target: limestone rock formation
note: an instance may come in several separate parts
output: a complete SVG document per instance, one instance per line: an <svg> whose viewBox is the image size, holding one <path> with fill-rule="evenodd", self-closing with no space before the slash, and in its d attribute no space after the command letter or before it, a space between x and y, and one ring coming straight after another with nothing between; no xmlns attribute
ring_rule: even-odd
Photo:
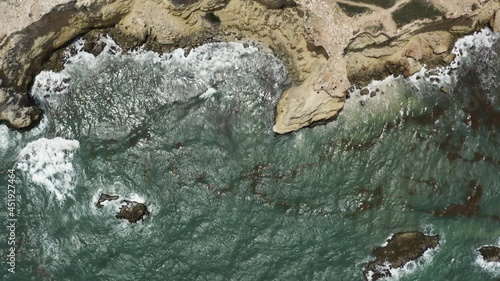
<svg viewBox="0 0 500 281"><path fill-rule="evenodd" d="M42 116L43 111L39 108L30 104L27 95L23 95L15 93L11 91L7 91L0 88L0 122L5 122L10 128L17 129L26 129L35 125L39 122Z"/></svg>
<svg viewBox="0 0 500 281"><path fill-rule="evenodd" d="M498 13L500 2L493 0L428 0L426 5L431 5L424 12L413 13L411 19L400 22L402 12L412 9L413 1L405 0L395 0L393 5L371 5L371 1L281 0L143 0L48 0L42 1L27 0L23 1L0 1L0 8L5 13L0 19L0 78L3 82L1 86L21 94L28 103L27 94L34 75L41 71L53 53L76 37L91 31L104 28L113 29L127 39L130 48L143 44L149 49L160 52L167 52L177 48L189 48L206 42L223 41L257 42L270 49L283 60L295 85L283 93L278 105L274 131L281 134L291 132L319 121L329 120L338 115L344 104L346 90L353 84L365 84L374 79L382 79L391 74L408 76L416 72L425 64L432 67L449 63L452 44L461 36L484 26L491 20L492 27L498 29ZM35 125L41 111L30 104L22 103L18 111L1 107L0 118L7 121L13 128L29 126L30 119ZM99 46L88 45L89 50L99 53Z"/></svg>
<svg viewBox="0 0 500 281"><path fill-rule="evenodd" d="M295 5L295 2L292 0L255 0L258 2L270 8L281 8L287 6L287 7Z"/></svg>
<svg viewBox="0 0 500 281"><path fill-rule="evenodd" d="M479 251L483 259L488 262L495 262L500 263L500 247L490 246L484 246L480 248Z"/></svg>
<svg viewBox="0 0 500 281"><path fill-rule="evenodd" d="M146 205L142 203L137 202L133 201L125 200L121 202L123 203L117 215L116 214L116 218L128 220L131 223L136 223L141 220L150 215L150 213L148 210Z"/></svg>
<svg viewBox="0 0 500 281"><path fill-rule="evenodd" d="M403 232L394 234L387 242L387 246L375 248L373 252L375 259L368 264L363 273L364 280L369 280L369 276L374 281L382 278L392 276L388 268L394 269L403 267L407 263L415 260L421 257L427 250L436 248L439 244L440 239L439 236L427 236L420 232Z"/></svg>

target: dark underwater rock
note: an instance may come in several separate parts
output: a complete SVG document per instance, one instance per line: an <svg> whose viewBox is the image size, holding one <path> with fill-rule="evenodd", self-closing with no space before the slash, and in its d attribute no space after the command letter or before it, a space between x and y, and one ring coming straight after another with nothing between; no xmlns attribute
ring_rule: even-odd
<svg viewBox="0 0 500 281"><path fill-rule="evenodd" d="M490 246L484 246L480 248L479 251L481 255L486 262L496 262L500 263L500 247Z"/></svg>
<svg viewBox="0 0 500 281"><path fill-rule="evenodd" d="M126 204L122 205L119 211L116 216L117 219L123 219L127 220L131 223L135 223L143 219L150 214L150 213L147 208L143 203L136 202L134 201L124 200L121 202Z"/></svg>
<svg viewBox="0 0 500 281"><path fill-rule="evenodd" d="M440 239L439 236L427 236L420 232L403 232L394 234L392 238L388 240L386 247L376 247L373 252L375 259L369 263L363 272L363 276L364 280L369 280L368 278L371 274L371 280L377 280L381 278L392 276L387 265L394 269L402 267L408 262L416 260L422 256L426 250L436 248L439 244Z"/></svg>
<svg viewBox="0 0 500 281"><path fill-rule="evenodd" d="M118 196L117 196L101 193L97 203L96 202L96 206L97 208L101 208L105 205L102 205L103 202L108 201L113 201L118 199L120 197Z"/></svg>

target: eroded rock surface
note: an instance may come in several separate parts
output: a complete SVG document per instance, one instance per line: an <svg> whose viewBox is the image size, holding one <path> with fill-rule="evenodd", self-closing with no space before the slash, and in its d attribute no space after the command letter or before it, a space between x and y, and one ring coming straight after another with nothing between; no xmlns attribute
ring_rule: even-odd
<svg viewBox="0 0 500 281"><path fill-rule="evenodd" d="M122 203L123 204L120 209L117 215L116 214L116 218L121 219L127 220L131 223L136 223L139 221L144 219L145 217L150 215L150 212L148 210L146 205L142 203L136 202L135 201L123 200Z"/></svg>
<svg viewBox="0 0 500 281"><path fill-rule="evenodd" d="M480 248L479 251L483 259L488 262L496 262L500 263L500 247L490 246L484 246Z"/></svg>
<svg viewBox="0 0 500 281"><path fill-rule="evenodd" d="M374 79L381 79L392 74L410 76L426 64L431 67L450 63L450 51L457 38L489 24L498 31L498 13L500 2L493 0L428 0L424 11L408 24L399 22L397 16L412 8L413 2L409 0L386 1L384 5L373 5L363 1L307 0L194 0L187 1L171 0L160 1L152 0L48 0L44 1L26 0L22 1L1 1L0 8L5 13L0 19L0 78L3 82L3 86L26 97L33 77L40 72L53 53L76 37L93 30L104 28L114 29L130 42L130 47L145 44L149 49L165 53L176 48L189 48L210 41L256 41L272 50L287 66L290 76L295 81L294 86L284 92L278 105L274 131L281 134L291 132L319 121L329 120L338 115L344 104L346 91L353 84L365 84ZM32 119L25 116L36 116L37 109L33 106L31 111L23 114L1 113L14 127L23 127ZM87 46L91 52L99 52L99 46Z"/></svg>
<svg viewBox="0 0 500 281"><path fill-rule="evenodd" d="M498 32L500 32L500 10L497 10L495 14L492 18L490 22L490 26L492 27L493 31Z"/></svg>
<svg viewBox="0 0 500 281"><path fill-rule="evenodd" d="M376 247L373 252L375 260L369 263L363 273L364 280L377 280L386 277L392 276L389 269L390 268L394 269L403 267L408 262L416 260L421 257L427 250L436 248L439 244L440 239L439 236L428 236L420 232L403 232L394 234L387 242L387 245L383 247Z"/></svg>
<svg viewBox="0 0 500 281"><path fill-rule="evenodd" d="M12 91L6 91L0 88L0 122L5 122L10 128L17 129L26 129L31 127L37 124L40 120L42 116L43 111L39 108L31 104L29 100L27 95L18 94Z"/></svg>

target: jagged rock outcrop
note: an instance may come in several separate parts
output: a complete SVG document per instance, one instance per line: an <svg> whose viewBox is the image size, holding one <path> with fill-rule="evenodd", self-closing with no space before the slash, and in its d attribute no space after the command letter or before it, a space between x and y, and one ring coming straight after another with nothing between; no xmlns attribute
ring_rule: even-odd
<svg viewBox="0 0 500 281"><path fill-rule="evenodd" d="M107 201L111 201L118 200L119 198L119 196L106 194L105 193L101 193L99 198L96 204L96 207L99 208L100 208L104 207L103 203Z"/></svg>
<svg viewBox="0 0 500 281"><path fill-rule="evenodd" d="M375 248L373 252L375 259L368 264L363 273L364 280L370 280L374 281L386 277L390 277L392 275L389 269L395 269L403 267L408 262L416 260L421 257L427 250L436 248L439 244L440 239L439 236L428 236L420 232L403 232L394 234L387 242L387 246Z"/></svg>
<svg viewBox="0 0 500 281"><path fill-rule="evenodd" d="M114 29L117 34L122 34L131 47L144 44L150 49L160 52L167 52L179 47L188 48L210 41L256 41L272 49L286 64L295 85L284 92L277 106L277 113L274 131L281 134L290 132L317 122L334 118L343 107L346 91L352 83L361 84L393 74L412 75L424 65L434 66L449 63L450 59L449 51L457 38L490 23L496 29L500 2L493 0L455 0L451 1L429 0L433 14L416 14L414 20L408 24L400 23L395 16L411 4L411 0L396 0L394 5L387 7L375 6L363 1L343 1L342 9L336 1L282 0L102 0L48 0L44 1L26 0L19 4L15 1L0 2L0 8L6 13L0 19L0 78L6 91L7 100L15 99L16 94L26 97L33 77L40 71L53 52L62 47L76 37L100 28ZM19 104L19 112L2 112L0 116L14 128L26 127L29 118L35 125L39 116L26 112L26 104ZM364 12L348 13L353 7ZM39 110L29 104L32 111L36 114ZM0 110L6 107L0 102ZM16 121L17 115L22 120Z"/></svg>
<svg viewBox="0 0 500 281"><path fill-rule="evenodd" d="M483 246L478 250L480 253L483 259L487 262L495 262L500 263L500 247L492 246Z"/></svg>
<svg viewBox="0 0 500 281"><path fill-rule="evenodd" d="M150 215L150 213L148 210L146 205L142 203L137 202L133 201L125 200L121 202L123 203L117 215L116 216L117 219L122 219L127 220L131 223L137 223L137 222L142 220L146 217Z"/></svg>

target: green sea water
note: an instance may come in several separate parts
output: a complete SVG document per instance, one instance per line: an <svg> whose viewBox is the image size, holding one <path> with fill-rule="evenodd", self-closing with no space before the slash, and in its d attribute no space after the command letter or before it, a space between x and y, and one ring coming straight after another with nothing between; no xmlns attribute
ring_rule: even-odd
<svg viewBox="0 0 500 281"><path fill-rule="evenodd" d="M462 53L449 69L426 76L423 71L408 79L392 78L369 85L376 97L361 96L357 90L352 91L344 109L336 121L283 136L273 134L274 109L281 92L291 85L283 64L265 49L234 43L205 44L187 55L180 50L162 56L145 50L127 55L106 38L107 48L98 58L82 51L70 57L62 73L43 72L36 77L31 96L47 111L42 123L29 132L19 133L0 127L0 184L3 196L7 199L8 169L14 169L17 196L16 255L16 273L7 272L7 263L2 262L0 280L362 280L362 270L372 258L372 251L394 233L414 230L441 236L440 247L395 273L394 280L499 280L500 268L479 260L477 249L483 245L500 243L500 174L500 139L499 64L500 42L495 34L485 30L456 44ZM100 210L94 206L101 192L147 203L152 215L134 225L114 218L120 202L110 202ZM464 204L471 193L471 181L483 188L479 212L469 216L438 217L434 213L452 204ZM2 226L0 244L3 260L8 261L7 228ZM0 201L0 214L7 224L7 200ZM439 90L442 86L450 88L449 95Z"/></svg>

